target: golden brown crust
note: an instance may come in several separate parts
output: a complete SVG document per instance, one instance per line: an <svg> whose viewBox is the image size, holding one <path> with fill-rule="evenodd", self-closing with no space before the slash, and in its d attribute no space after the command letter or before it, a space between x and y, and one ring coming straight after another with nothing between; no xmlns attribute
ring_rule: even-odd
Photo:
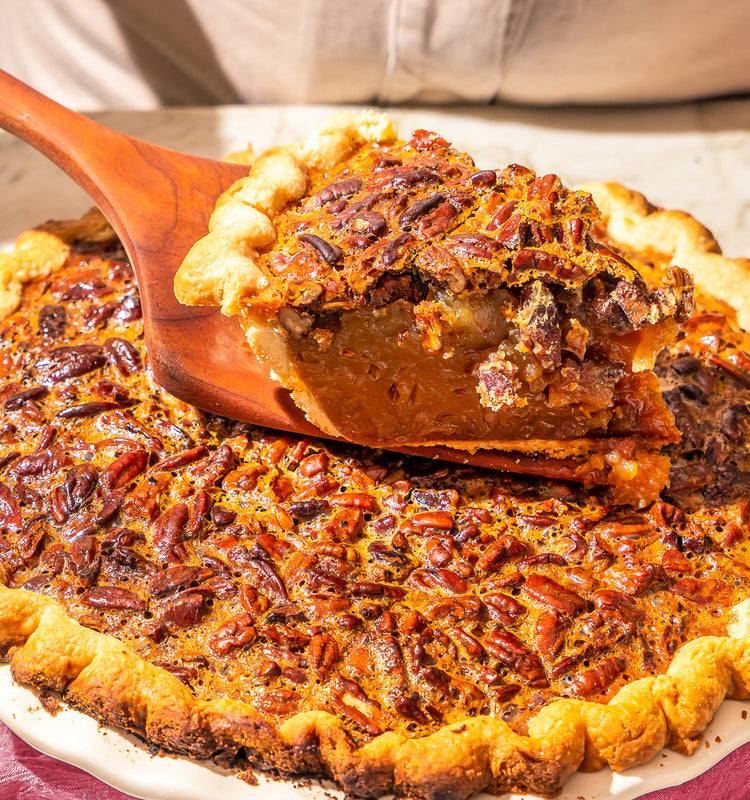
<svg viewBox="0 0 750 800"><path fill-rule="evenodd" d="M0 254L0 320L17 309L21 299L24 284L36 278L48 276L63 266L70 252L70 244L76 240L105 241L113 237L113 233L109 225L98 210L93 209L79 220L52 221L24 233L18 238L12 251Z"/></svg>
<svg viewBox="0 0 750 800"><path fill-rule="evenodd" d="M324 711L296 715L274 730L247 704L227 697L208 702L196 699L187 687L165 670L143 661L115 638L84 628L70 619L57 601L34 593L1 586L0 591L0 647L9 658L13 677L22 683L59 692L67 702L109 724L124 728L157 746L199 758L213 757L236 764L244 747L250 760L289 775L312 769L322 777L330 775L345 788L361 796L377 796L390 792L409 797L467 797L486 789L494 792L529 791L549 796L560 789L569 775L578 768L623 770L647 762L664 746L690 753L724 697L747 698L750 681L750 599L732 609L727 637L703 637L681 646L665 675L637 680L623 688L605 705L574 699L558 699L541 710L529 723L529 736L520 736L499 720L489 717L469 718L417 739L406 739L389 731L357 749L347 737L339 720ZM299 751L320 753L309 762L298 758Z"/></svg>
<svg viewBox="0 0 750 800"><path fill-rule="evenodd" d="M357 147L366 142L390 142L396 137L391 122L386 115L366 111L356 115L343 113L336 115L319 128L304 143L271 148L254 162L251 174L240 180L221 197L209 223L209 234L198 242L187 255L175 278L175 294L181 302L191 305L220 305L223 313L230 315L239 313L242 301L267 287L268 275L259 265L258 250L272 243L277 235L271 219L285 207L303 196L308 185L307 170L329 168L345 159Z"/></svg>
<svg viewBox="0 0 750 800"><path fill-rule="evenodd" d="M648 760L665 745L687 752L694 750L699 736L724 696L746 697L750 673L750 599L736 606L728 637L703 636L681 647L664 676L640 678L619 690L606 705L572 698L554 700L531 719L525 736L491 715L455 720L418 739L390 731L356 744L340 718L321 710L306 711L274 724L249 703L225 695L203 700L167 670L143 660L119 640L76 623L58 602L41 594L2 586L0 590L0 650L10 662L13 676L22 683L59 692L69 704L103 721L129 730L157 747L242 768L246 760L272 768L281 774L331 777L350 794L367 797L391 793L418 798L464 798L484 789L498 793L515 790L554 795L574 769L626 769Z"/></svg>
<svg viewBox="0 0 750 800"><path fill-rule="evenodd" d="M657 252L666 255L669 265L678 265L690 271L697 285L704 291L728 303L737 313L737 320L744 329L750 328L750 292L743 290L750 280L750 258L729 258L723 255L711 232L690 215L682 211L662 209L653 205L642 195L613 182L587 183L582 189L590 192L602 212L608 233L612 240L648 257L649 252Z"/></svg>

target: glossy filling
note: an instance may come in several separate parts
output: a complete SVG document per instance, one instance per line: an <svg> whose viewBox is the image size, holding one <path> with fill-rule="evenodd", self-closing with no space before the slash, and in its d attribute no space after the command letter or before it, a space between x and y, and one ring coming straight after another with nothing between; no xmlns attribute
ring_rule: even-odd
<svg viewBox="0 0 750 800"><path fill-rule="evenodd" d="M330 173L310 171L307 195L273 219L278 239L257 255L266 276L265 287L243 300L242 315L252 345L312 421L328 433L369 445L452 443L460 447L513 449L527 441L530 452L565 453L564 443L587 437L636 436L654 452L678 435L650 373L658 353L672 338L691 305L689 280L677 269L655 290L648 288L631 264L593 240L588 230L599 214L588 194L568 191L554 174L540 177L524 167L477 171L471 159L435 134L418 130L410 141L363 149Z"/></svg>
<svg viewBox="0 0 750 800"><path fill-rule="evenodd" d="M304 392L294 391L295 400L326 430L333 426L342 437L377 446L437 442L523 444L528 440L569 440L593 435L627 433L649 439L650 448L675 438L674 425L650 373L634 374L627 368L637 353L654 361L658 352L640 333L618 343L615 363L607 359L610 340L600 346L590 344L584 361L568 357L552 370L544 372L537 357L522 345L525 332L512 321L518 303L505 289L439 303L441 350L427 353L410 304L402 299L375 310L345 311L326 327L321 325L312 336L292 337L280 333L284 356L280 361L269 352L269 360L288 385L294 385L295 378L304 384ZM505 356L501 365L493 359L501 347ZM635 404L641 411L636 415L630 411ZM255 346L263 348L262 336Z"/></svg>
<svg viewBox="0 0 750 800"><path fill-rule="evenodd" d="M0 441L0 558L13 586L55 596L80 623L116 636L146 659L179 676L199 698L230 696L249 701L272 724L320 707L336 715L359 744L388 729L417 737L465 715L495 715L521 732L535 711L559 696L606 702L625 682L664 671L680 644L703 634L723 634L728 608L750 594L750 512L746 501L749 380L746 339L715 314L684 328L676 345L659 360L671 403L685 423L683 444L676 445L671 495L639 511L602 504L580 488L554 481L528 481L284 436L200 414L163 393L151 380L132 272L116 249L99 256L90 250L74 256L62 274L28 285L22 308L1 325L3 426ZM711 430L703 434L689 424L704 402L699 387L710 388ZM714 507L695 492L714 490ZM702 469L700 491L694 479L696 464Z"/></svg>

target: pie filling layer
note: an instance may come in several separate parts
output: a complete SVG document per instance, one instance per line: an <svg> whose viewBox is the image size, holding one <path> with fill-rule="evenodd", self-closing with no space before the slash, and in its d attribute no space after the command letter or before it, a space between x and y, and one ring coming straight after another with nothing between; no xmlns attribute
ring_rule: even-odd
<svg viewBox="0 0 750 800"><path fill-rule="evenodd" d="M670 493L642 510L608 504L580 485L507 476L278 434L199 413L165 394L151 379L132 271L114 240L103 245L79 241L61 271L27 284L20 309L3 321L0 454L0 563L11 591L0 594L0 646L19 680L57 691L82 708L167 748L243 767L256 762L283 772L333 777L353 795L370 796L392 791L426 797L465 797L480 789L553 792L577 765L623 767L643 760L667 742L687 752L697 746L701 723L676 723L668 705L670 664L685 643L710 660L720 649L727 691L743 697L739 639L726 638L731 609L750 596L750 508L747 503L750 376L746 337L707 299L655 366L683 438L671 446L672 468ZM658 720L652 738L612 755L601 742L617 739L614 722L585 749L572 743L609 708L646 692ZM152 706L160 683L134 661L91 672L74 654L106 651L91 632L109 633L142 659L177 680L169 726L146 722L167 712ZM716 700L689 668L696 655L682 659L697 689L685 713L704 720ZM86 634L61 629L55 613L24 597L54 598ZM475 769L492 730L493 764ZM534 731L558 715L553 736ZM557 756L552 745L572 725Z"/></svg>
<svg viewBox="0 0 750 800"><path fill-rule="evenodd" d="M555 175L538 176L517 164L500 171L477 169L472 160L436 134L418 130L407 143L389 136L355 138L357 118L347 118L325 135L350 137L333 158L313 134L313 144L271 151L218 202L210 234L192 250L176 277L176 296L186 303L220 303L226 312L239 314L252 347L315 425L327 434L370 446L447 445L463 449L497 449L583 459L601 449L602 440L629 439L644 471L654 468L653 458L638 458L676 440L679 435L651 371L657 356L691 311L692 283L686 272L674 267L651 289L627 261L591 237L590 228L600 215L589 194L567 190ZM646 502L655 498L633 489L630 499ZM658 491L665 484L668 465L664 462Z"/></svg>

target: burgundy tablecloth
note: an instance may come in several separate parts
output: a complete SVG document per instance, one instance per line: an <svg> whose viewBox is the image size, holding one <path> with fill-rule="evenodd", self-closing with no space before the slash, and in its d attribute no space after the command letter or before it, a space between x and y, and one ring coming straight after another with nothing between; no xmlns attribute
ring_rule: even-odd
<svg viewBox="0 0 750 800"><path fill-rule="evenodd" d="M132 800L130 796L111 788L79 769L47 757L27 745L0 723L0 800ZM680 786L654 792L644 796L643 800L750 800L750 743L735 751L700 777Z"/></svg>

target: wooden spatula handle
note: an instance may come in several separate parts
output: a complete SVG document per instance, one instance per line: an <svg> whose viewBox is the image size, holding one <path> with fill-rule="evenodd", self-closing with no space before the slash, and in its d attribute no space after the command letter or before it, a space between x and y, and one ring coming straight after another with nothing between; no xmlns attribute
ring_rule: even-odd
<svg viewBox="0 0 750 800"><path fill-rule="evenodd" d="M104 185L110 178L113 165L119 160L127 159L137 148L135 141L59 104L0 69L0 126L25 141L53 161L87 192L109 218L112 210L112 203Z"/></svg>

